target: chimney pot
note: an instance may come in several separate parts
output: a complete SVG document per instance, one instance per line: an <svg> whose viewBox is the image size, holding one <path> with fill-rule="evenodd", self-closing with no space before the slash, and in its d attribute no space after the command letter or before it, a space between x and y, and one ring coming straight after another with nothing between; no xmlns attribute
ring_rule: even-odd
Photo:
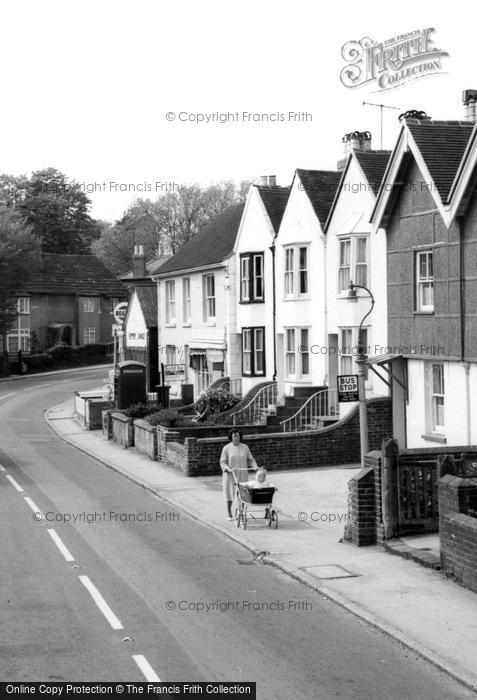
<svg viewBox="0 0 477 700"><path fill-rule="evenodd" d="M276 185L276 175L263 175L258 178L257 186L268 187L275 187Z"/></svg>
<svg viewBox="0 0 477 700"><path fill-rule="evenodd" d="M462 99L464 106L464 120L474 122L476 121L476 113L477 91L472 89L468 89L463 92Z"/></svg>

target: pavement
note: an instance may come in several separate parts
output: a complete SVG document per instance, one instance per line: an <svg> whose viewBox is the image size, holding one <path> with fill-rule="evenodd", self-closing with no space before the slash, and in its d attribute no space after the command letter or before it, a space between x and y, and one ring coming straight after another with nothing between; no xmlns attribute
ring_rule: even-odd
<svg viewBox="0 0 477 700"><path fill-rule="evenodd" d="M73 417L73 401L69 400L48 410L45 415L48 424L62 439L152 492L175 508L180 508L192 517L214 528L245 547L261 562L276 567L384 632L477 692L477 595L446 578L440 571L422 566L414 560L393 556L376 547L357 547L342 540L347 514L348 481L361 467L357 464L286 471L268 472L269 481L279 489L273 500L279 518L278 529L269 528L265 520L249 523L245 531L227 520L221 488L221 476L188 478L179 471L104 439L101 431L88 431L77 424ZM435 536L408 539L405 546L437 553L438 542Z"/></svg>

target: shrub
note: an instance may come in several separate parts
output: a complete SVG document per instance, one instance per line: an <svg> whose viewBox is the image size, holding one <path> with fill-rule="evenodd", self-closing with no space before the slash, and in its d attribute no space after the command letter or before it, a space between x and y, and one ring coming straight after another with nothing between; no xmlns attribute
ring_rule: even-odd
<svg viewBox="0 0 477 700"><path fill-rule="evenodd" d="M152 414L156 414L161 409L160 405L148 402L144 403L133 404L123 411L124 415L131 418L137 419L141 419L146 417Z"/></svg>
<svg viewBox="0 0 477 700"><path fill-rule="evenodd" d="M196 406L199 413L203 413L208 403L210 414L221 413L230 409L239 402L239 399L231 394L225 386L219 386L219 387L206 391L204 396L199 399Z"/></svg>
<svg viewBox="0 0 477 700"><path fill-rule="evenodd" d="M213 414L206 419L200 422L199 425L204 426L232 426L234 423L234 415L230 414L223 415L219 413Z"/></svg>
<svg viewBox="0 0 477 700"><path fill-rule="evenodd" d="M54 363L53 359L51 355L47 353L38 353L36 354L24 355L23 360L29 370L38 371L45 371L54 367Z"/></svg>
<svg viewBox="0 0 477 700"><path fill-rule="evenodd" d="M184 427L198 424L189 418L179 413L173 409L163 409L147 417L147 421L153 426L158 425L169 428Z"/></svg>
<svg viewBox="0 0 477 700"><path fill-rule="evenodd" d="M51 357L54 364L58 366L70 366L78 363L79 359L79 355L77 349L67 345L60 344L47 349L46 352Z"/></svg>

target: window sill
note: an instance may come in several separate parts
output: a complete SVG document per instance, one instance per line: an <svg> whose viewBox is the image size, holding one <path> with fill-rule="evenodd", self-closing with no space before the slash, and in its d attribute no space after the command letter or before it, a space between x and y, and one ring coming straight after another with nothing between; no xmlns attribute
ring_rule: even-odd
<svg viewBox="0 0 477 700"><path fill-rule="evenodd" d="M265 300L263 299L253 299L251 300L243 300L239 301L240 306L241 305L260 304L264 303Z"/></svg>
<svg viewBox="0 0 477 700"><path fill-rule="evenodd" d="M441 434L422 434L421 437L423 439L430 442L434 442L443 444L447 444L447 440L445 436Z"/></svg>
<svg viewBox="0 0 477 700"><path fill-rule="evenodd" d="M176 323L174 322L170 322L172 323L166 323L165 326L167 328L174 328L176 327Z"/></svg>
<svg viewBox="0 0 477 700"><path fill-rule="evenodd" d="M216 326L216 322L215 318L210 318L204 321L204 325L208 327L214 327Z"/></svg>
<svg viewBox="0 0 477 700"><path fill-rule="evenodd" d="M431 316L435 314L434 310L430 311L420 310L416 310L412 312L414 316Z"/></svg>
<svg viewBox="0 0 477 700"><path fill-rule="evenodd" d="M191 327L191 322L184 322L182 325L182 327L187 328Z"/></svg>
<svg viewBox="0 0 477 700"><path fill-rule="evenodd" d="M287 297L283 298L283 302L309 301L311 298L309 294L305 294L307 295L303 295L291 297Z"/></svg>

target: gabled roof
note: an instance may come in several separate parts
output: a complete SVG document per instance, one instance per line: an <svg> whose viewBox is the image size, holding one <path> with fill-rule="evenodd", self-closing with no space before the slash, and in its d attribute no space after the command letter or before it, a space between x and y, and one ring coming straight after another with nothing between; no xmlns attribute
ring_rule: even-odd
<svg viewBox="0 0 477 700"><path fill-rule="evenodd" d="M197 234L163 265L158 272L159 276L166 273L208 266L221 262L232 253L245 204L239 204L230 207L213 219L201 232Z"/></svg>
<svg viewBox="0 0 477 700"><path fill-rule="evenodd" d="M324 227L338 186L341 178L341 172L337 171L322 171L297 169L296 172L308 197L322 228Z"/></svg>
<svg viewBox="0 0 477 700"><path fill-rule="evenodd" d="M369 151L355 151L354 154L357 159L362 170L372 190L374 195L377 195L383 177L391 154L391 150L371 150Z"/></svg>
<svg viewBox="0 0 477 700"><path fill-rule="evenodd" d="M353 158L356 158L363 174L374 195L377 195L383 177L392 151L380 150L375 150L363 151L354 150L348 156L346 160L344 169L341 173L340 181L331 206L323 229L326 234L330 225L335 208L339 199L342 188L345 182L347 173Z"/></svg>
<svg viewBox="0 0 477 700"><path fill-rule="evenodd" d="M445 223L448 227L453 216L449 202L450 194L453 188L453 184L460 170L460 166L473 132L474 124L466 121L437 121L411 118L404 122L381 184L371 218L375 229L386 225L392 211L410 159L414 158L425 182L426 187L434 200L435 204Z"/></svg>
<svg viewBox="0 0 477 700"><path fill-rule="evenodd" d="M291 187L267 186L261 186L255 185L259 193L274 229L277 234L281 223L288 199Z"/></svg>
<svg viewBox="0 0 477 700"><path fill-rule="evenodd" d="M142 279L146 279L157 273L159 269L170 257L165 255L164 256L160 256L150 261L146 262L146 278L140 278ZM131 270L121 276L119 280L129 281L134 279L132 270Z"/></svg>
<svg viewBox="0 0 477 700"><path fill-rule="evenodd" d="M95 255L76 255L43 253L41 257L39 267L32 271L31 279L25 287L25 292L34 293L73 295L78 294L86 296L104 295L110 297L127 297L127 289L106 267Z"/></svg>
<svg viewBox="0 0 477 700"><path fill-rule="evenodd" d="M407 127L411 133L426 165L443 203L447 203L449 193L470 137L474 124L470 122L454 121L411 120L407 121Z"/></svg>
<svg viewBox="0 0 477 700"><path fill-rule="evenodd" d="M145 323L148 328L157 327L158 323L157 287L157 285L151 286L141 286L136 287L134 291L137 295L140 306L144 317Z"/></svg>

